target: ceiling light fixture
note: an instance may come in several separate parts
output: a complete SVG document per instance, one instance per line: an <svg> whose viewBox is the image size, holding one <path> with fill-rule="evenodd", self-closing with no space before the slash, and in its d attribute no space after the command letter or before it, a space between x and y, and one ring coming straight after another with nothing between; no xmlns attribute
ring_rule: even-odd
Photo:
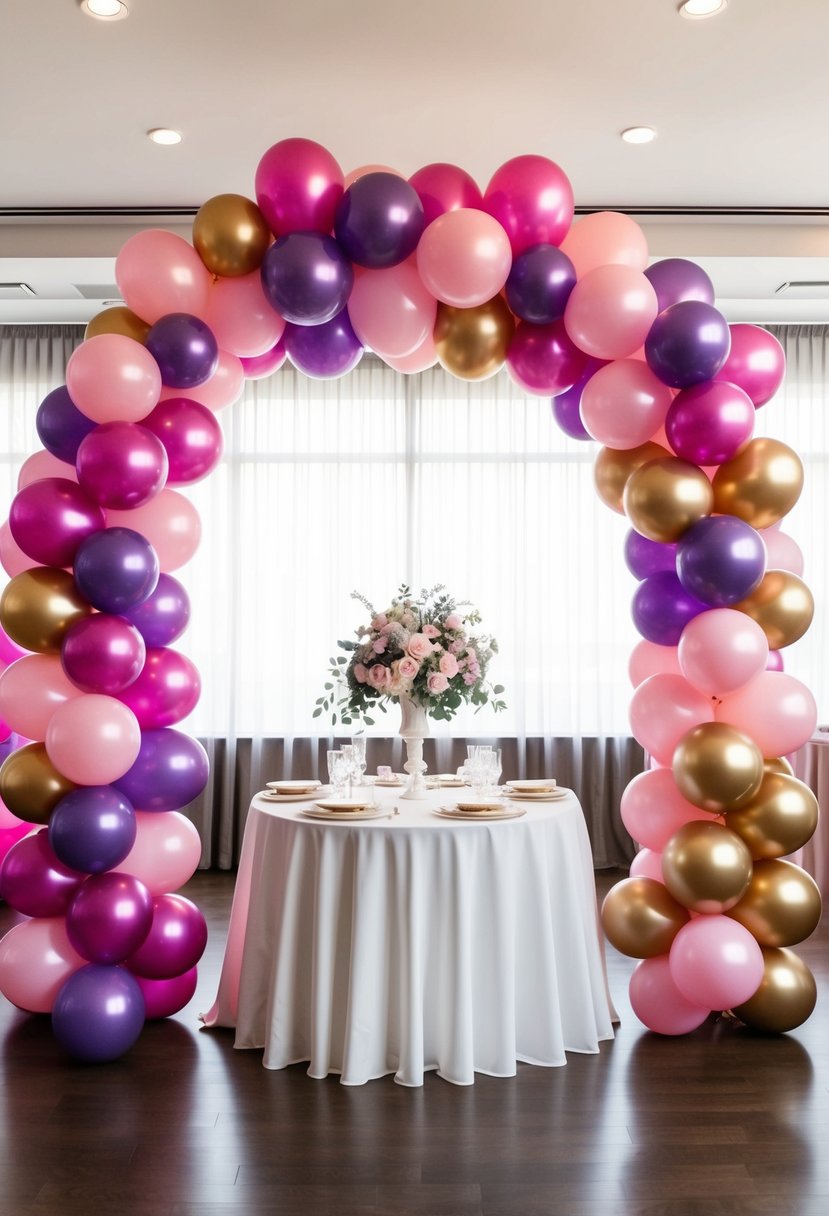
<svg viewBox="0 0 829 1216"><path fill-rule="evenodd" d="M182 136L181 132L167 128L156 128L146 131L150 140L157 144L168 146L176 145L182 141Z"/></svg>
<svg viewBox="0 0 829 1216"><path fill-rule="evenodd" d="M623 130L620 134L623 141L630 144L644 144L652 142L656 137L656 130L648 126L634 126Z"/></svg>
<svg viewBox="0 0 829 1216"><path fill-rule="evenodd" d="M703 19L717 15L726 9L729 0L683 0L678 9L681 16L688 19Z"/></svg>
<svg viewBox="0 0 829 1216"><path fill-rule="evenodd" d="M122 0L80 0L80 7L85 14L91 17L102 20L118 20L128 17L129 11L127 4Z"/></svg>

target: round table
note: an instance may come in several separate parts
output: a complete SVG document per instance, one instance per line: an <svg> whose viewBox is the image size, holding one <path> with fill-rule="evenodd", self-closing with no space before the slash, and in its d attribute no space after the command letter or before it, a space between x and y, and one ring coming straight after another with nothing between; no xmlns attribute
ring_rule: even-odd
<svg viewBox="0 0 829 1216"><path fill-rule="evenodd" d="M569 790L558 801L526 803L523 817L493 821L460 821L437 817L434 809L457 801L457 791L434 790L422 801L395 801L399 791L377 789L374 796L387 817L349 822L309 819L301 812L311 804L253 798L248 815L218 994L213 1008L202 1017L207 1025L236 1027L235 1047L264 1049L263 1066L276 1069L307 1060L311 1078L338 1072L344 1084L359 1084L390 1072L401 1085L422 1086L424 1071L435 1069L451 1083L472 1084L475 1072L511 1077L518 1061L545 1066L565 1065L567 1051L594 1053L613 1035L614 1012L608 990L589 839L579 801Z"/></svg>

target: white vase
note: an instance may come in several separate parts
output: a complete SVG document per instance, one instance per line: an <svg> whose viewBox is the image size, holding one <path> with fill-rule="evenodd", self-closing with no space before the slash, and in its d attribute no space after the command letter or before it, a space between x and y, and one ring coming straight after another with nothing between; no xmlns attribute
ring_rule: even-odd
<svg viewBox="0 0 829 1216"><path fill-rule="evenodd" d="M416 700L406 695L399 695L402 719L399 735L406 741L407 759L403 767L410 777L400 798L419 799L426 797L427 791L424 775L428 768L423 759L423 739L429 735L428 719L425 707Z"/></svg>

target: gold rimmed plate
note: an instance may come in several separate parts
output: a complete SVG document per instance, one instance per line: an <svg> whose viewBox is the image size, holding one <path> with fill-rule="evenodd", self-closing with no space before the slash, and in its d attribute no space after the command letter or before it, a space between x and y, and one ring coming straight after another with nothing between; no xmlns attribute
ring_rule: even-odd
<svg viewBox="0 0 829 1216"><path fill-rule="evenodd" d="M290 794L269 790L260 791L258 796L263 800L272 804L277 804L301 802L310 802L320 794L320 787L317 787L314 791Z"/></svg>
<svg viewBox="0 0 829 1216"><path fill-rule="evenodd" d="M548 791L506 791L506 797L512 801L528 801L549 802L561 800L567 797L568 791L562 788Z"/></svg>
<svg viewBox="0 0 829 1216"><path fill-rule="evenodd" d="M519 807L502 805L485 810L463 810L456 806L451 806L434 808L433 813L439 817L466 821L489 822L495 820L518 818L526 814L526 809Z"/></svg>
<svg viewBox="0 0 829 1216"><path fill-rule="evenodd" d="M352 822L372 819L393 817L389 809L370 806L364 806L360 809L350 810L330 810L317 805L300 808L299 815L324 821Z"/></svg>
<svg viewBox="0 0 829 1216"><path fill-rule="evenodd" d="M357 799L334 799L316 800L313 805L323 812L348 814L352 815L363 811L376 809L371 801L364 798Z"/></svg>

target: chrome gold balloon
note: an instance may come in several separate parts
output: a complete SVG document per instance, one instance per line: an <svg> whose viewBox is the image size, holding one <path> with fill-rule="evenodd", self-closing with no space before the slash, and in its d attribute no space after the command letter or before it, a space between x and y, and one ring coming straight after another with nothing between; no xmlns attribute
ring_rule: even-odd
<svg viewBox="0 0 829 1216"><path fill-rule="evenodd" d="M120 305L105 309L97 314L88 322L84 336L85 340L101 334L115 334L126 336L144 344L150 329L150 325L125 306Z"/></svg>
<svg viewBox="0 0 829 1216"><path fill-rule="evenodd" d="M20 819L33 824L46 824L58 800L78 787L55 769L47 755L44 743L34 742L17 749L8 756L0 769L0 795L10 811Z"/></svg>
<svg viewBox="0 0 829 1216"><path fill-rule="evenodd" d="M732 1012L751 1029L764 1033L784 1033L797 1027L807 1020L815 1008L817 997L817 986L810 968L791 950L786 948L761 947L764 961L764 974L759 988L749 1000L734 1008Z"/></svg>
<svg viewBox="0 0 829 1216"><path fill-rule="evenodd" d="M57 652L70 625L81 618L92 614L93 608L79 593L70 572L56 567L38 566L19 573L7 584L0 599L0 622L10 637L20 646L27 650L39 652Z"/></svg>
<svg viewBox="0 0 829 1216"><path fill-rule="evenodd" d="M748 847L736 833L716 822L694 821L679 828L668 841L663 852L662 867L666 887L677 901L690 910L707 914L720 914L737 903L748 887L752 874L752 859Z"/></svg>
<svg viewBox="0 0 829 1216"><path fill-rule="evenodd" d="M273 236L256 202L237 194L220 194L206 201L196 214L193 225L193 244L206 268L217 276L236 277L250 273L259 268Z"/></svg>
<svg viewBox="0 0 829 1216"><path fill-rule="evenodd" d="M801 460L791 448L776 439L761 437L750 440L730 461L720 465L713 479L714 508L718 513L735 515L756 528L765 528L783 518L797 502L803 486L803 468Z"/></svg>
<svg viewBox="0 0 829 1216"><path fill-rule="evenodd" d="M752 879L742 899L726 913L749 930L761 946L785 947L793 945L809 937L818 925L821 915L821 896L815 880L796 864L780 859L756 861Z"/></svg>
<svg viewBox="0 0 829 1216"><path fill-rule="evenodd" d="M603 902L601 913L602 924L609 941L620 952L633 958L647 958L666 953L677 933L690 918L689 912L674 899L663 884L649 877L631 877L618 882L608 893Z"/></svg>
<svg viewBox="0 0 829 1216"><path fill-rule="evenodd" d="M746 806L727 812L725 824L745 842L753 858L758 860L783 857L802 847L814 835L819 819L818 801L812 790L803 782L791 775L766 771L756 795Z"/></svg>
<svg viewBox="0 0 829 1216"><path fill-rule="evenodd" d="M814 615L814 599L807 585L794 573L782 570L771 570L766 572L758 586L744 599L731 605L732 608L743 612L758 623L768 639L770 649L778 650L795 642L808 630Z"/></svg>
<svg viewBox="0 0 829 1216"><path fill-rule="evenodd" d="M794 775L794 770L790 762L784 757L776 757L772 758L765 758L763 767L766 773L781 773L790 775Z"/></svg>
<svg viewBox="0 0 829 1216"><path fill-rule="evenodd" d="M699 724L682 737L673 755L673 774L682 795L696 806L713 814L720 814L747 804L753 799L760 786L763 774L763 757L761 751L750 737L724 723L712 722Z"/></svg>
<svg viewBox="0 0 829 1216"><path fill-rule="evenodd" d="M514 319L504 299L499 295L480 305L470 308L458 308L439 302L434 333L434 340L439 362L445 369L460 379L476 381L488 378L496 373L503 366L514 330Z"/></svg>
<svg viewBox="0 0 829 1216"><path fill-rule="evenodd" d="M622 450L605 447L601 448L596 457L594 465L594 481L597 492L608 507L620 514L624 514L623 495L626 483L633 472L644 464L668 455L667 450L655 442L649 441L632 449Z"/></svg>
<svg viewBox="0 0 829 1216"><path fill-rule="evenodd" d="M711 483L705 473L697 466L674 457L666 456L642 465L631 474L626 483L623 496L624 510L636 531L652 540L665 543L676 542L692 524L711 513L714 499Z"/></svg>

